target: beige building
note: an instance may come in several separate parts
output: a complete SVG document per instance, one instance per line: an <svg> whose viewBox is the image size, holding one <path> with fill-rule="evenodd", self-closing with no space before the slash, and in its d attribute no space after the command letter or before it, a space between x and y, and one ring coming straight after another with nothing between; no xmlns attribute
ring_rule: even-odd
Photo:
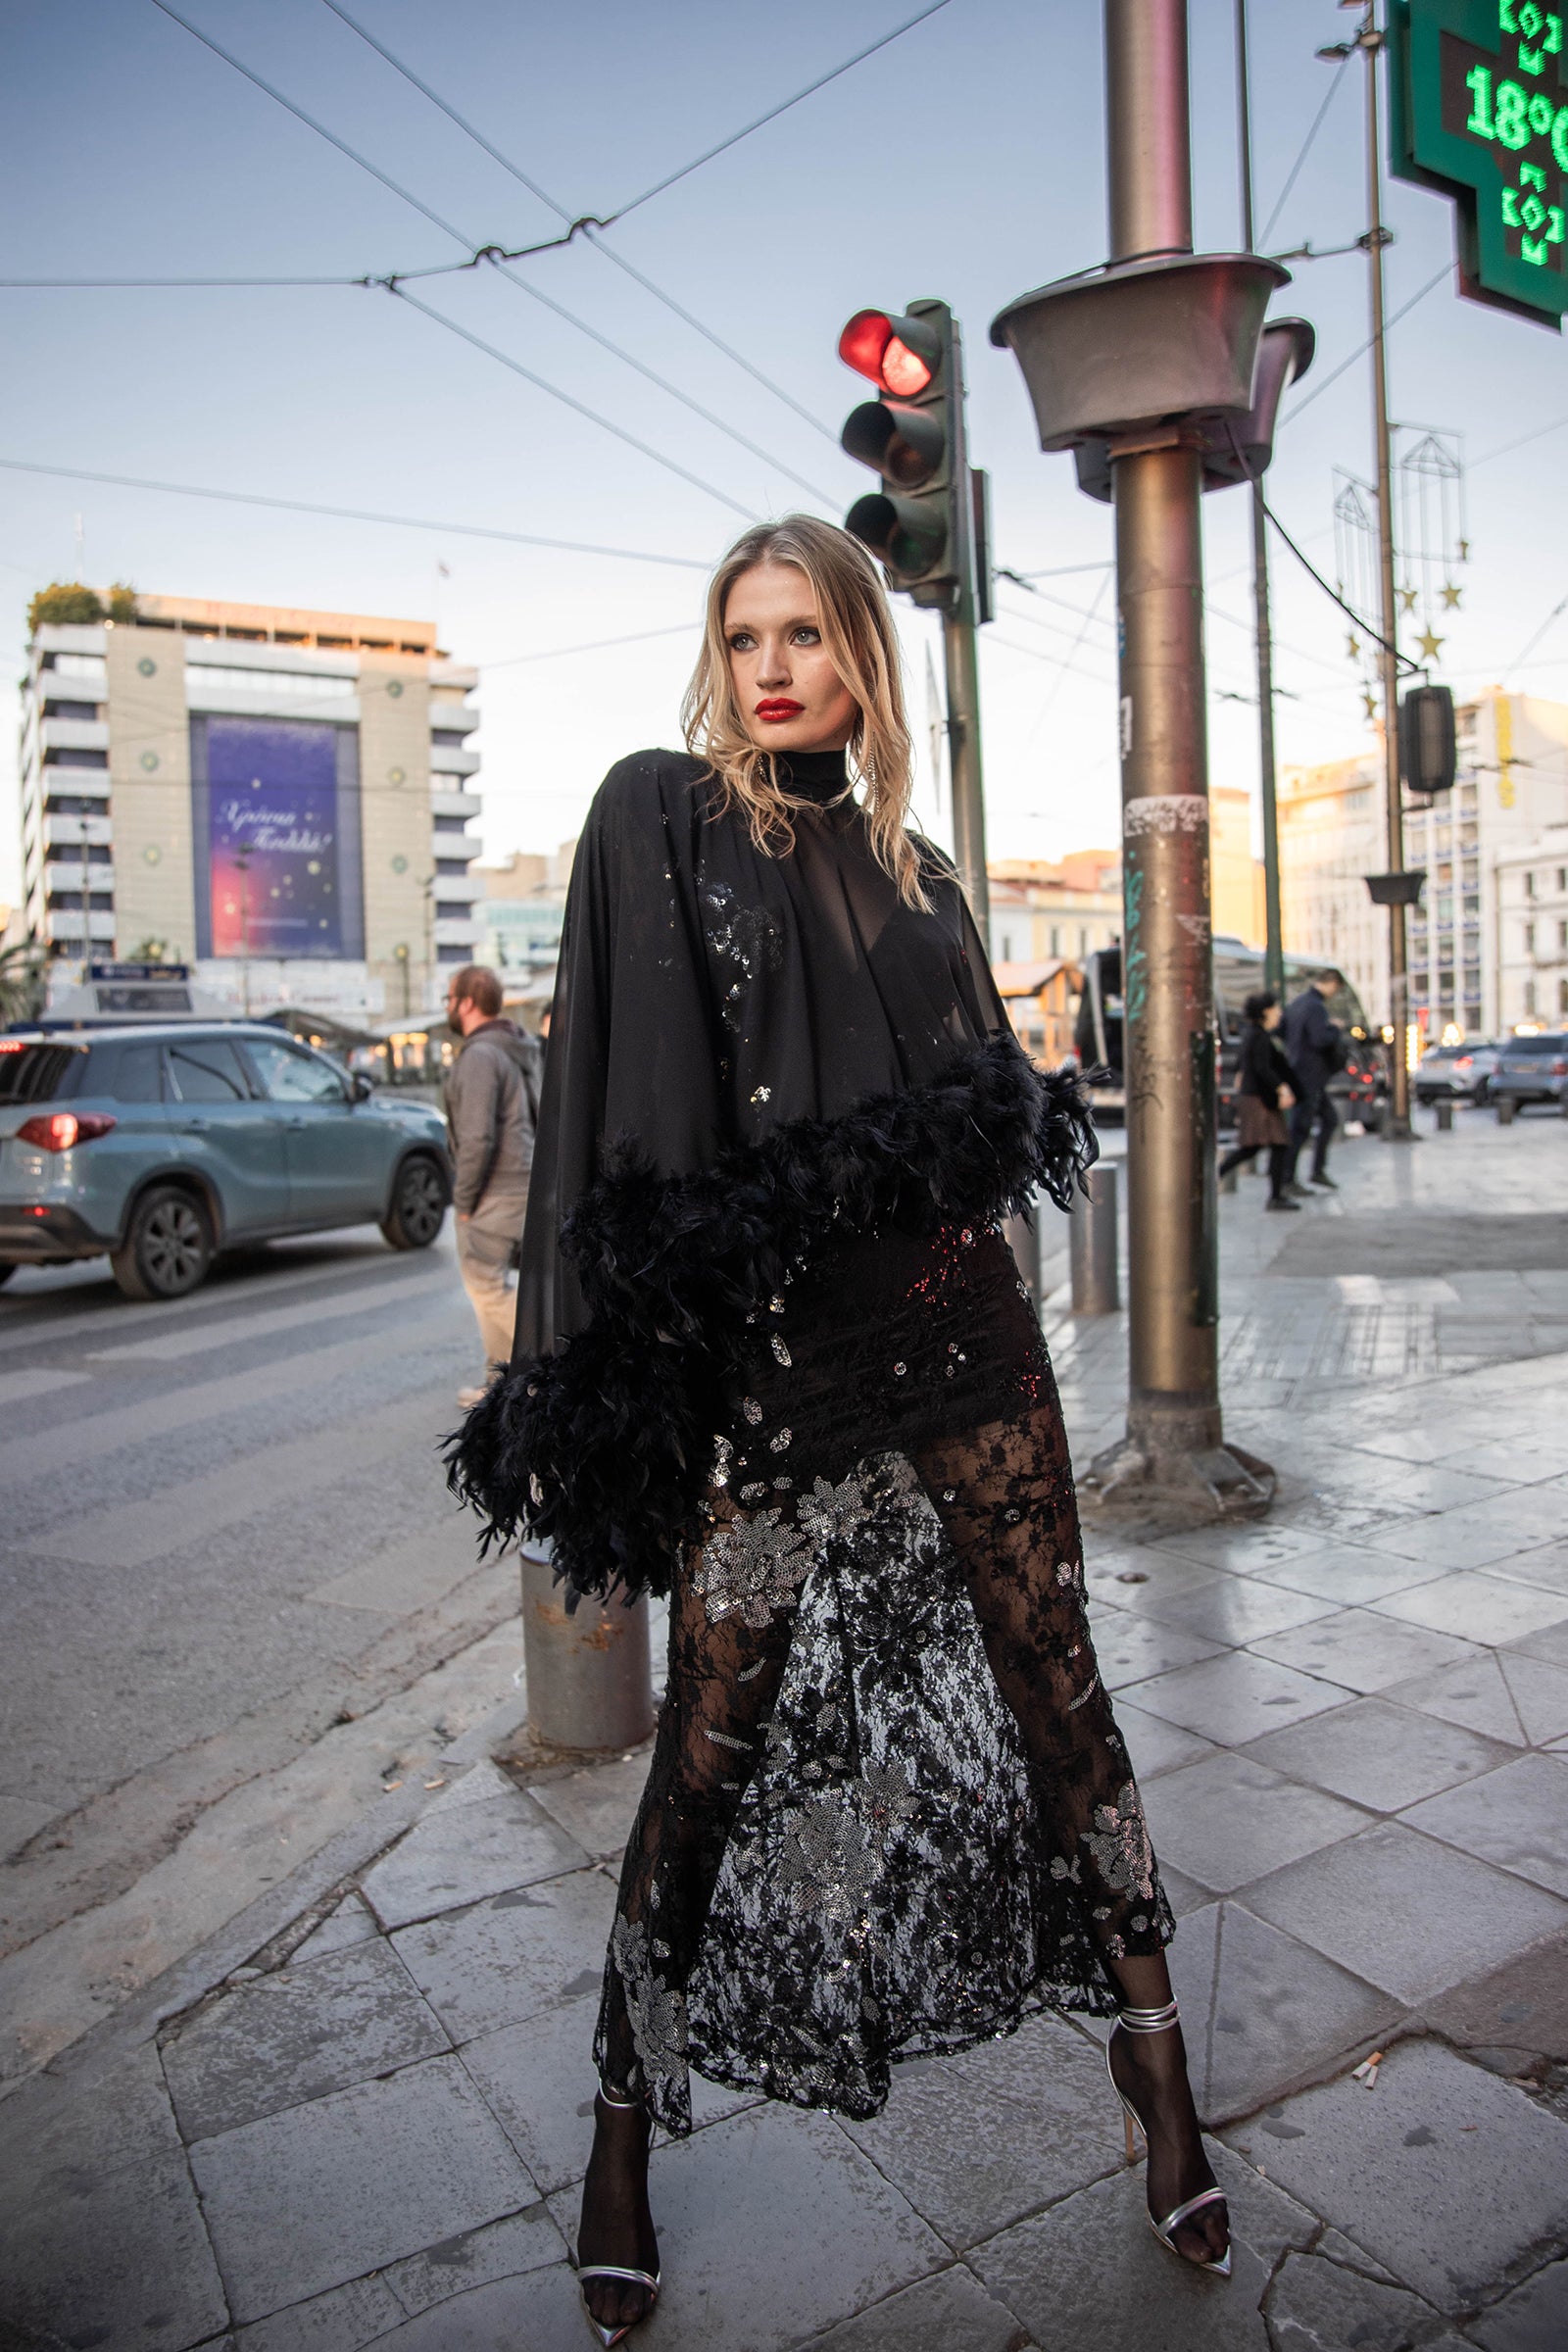
<svg viewBox="0 0 1568 2352"><path fill-rule="evenodd" d="M260 1011L286 1004L350 1015L408 1012L439 1002L443 967L472 959L479 936L474 916L478 757L466 744L479 719L470 698L478 676L439 652L431 622L142 595L131 618L38 626L29 645L21 742L23 843L27 927L58 962L155 960L188 963L199 986L220 1000Z"/></svg>
<svg viewBox="0 0 1568 2352"><path fill-rule="evenodd" d="M1528 845L1499 857L1495 867L1499 1026L1503 1034L1517 1027L1568 1028L1568 821L1550 828Z"/></svg>
<svg viewBox="0 0 1568 2352"><path fill-rule="evenodd" d="M1119 851L1091 849L1070 853L1061 861L993 859L988 865L991 904L990 948L994 962L1024 965L1064 957L1078 958L1120 939L1122 924L1121 860ZM1251 854L1251 798L1246 790L1221 787L1210 791L1210 867L1213 930L1258 948L1264 936L1263 866Z"/></svg>
<svg viewBox="0 0 1568 2352"><path fill-rule="evenodd" d="M1426 1036L1436 1039L1450 1029L1471 1038L1494 1035L1512 1020L1504 978L1506 939L1500 877L1528 851L1518 871L1547 870L1531 849L1554 826L1568 825L1568 707L1493 688L1458 710L1458 778L1452 792L1428 801L1405 797L1405 863L1427 872L1423 902L1408 926L1412 1015ZM1382 753L1378 744L1359 758L1311 768L1285 768L1279 795L1284 938L1293 953L1339 965L1356 988L1375 1021L1390 1018L1387 913L1371 905L1364 878L1388 868Z"/></svg>

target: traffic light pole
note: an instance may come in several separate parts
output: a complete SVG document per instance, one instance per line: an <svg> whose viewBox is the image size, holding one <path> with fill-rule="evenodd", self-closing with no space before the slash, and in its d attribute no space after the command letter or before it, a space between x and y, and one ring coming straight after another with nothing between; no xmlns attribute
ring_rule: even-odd
<svg viewBox="0 0 1568 2352"><path fill-rule="evenodd" d="M1392 489L1392 461L1387 381L1379 110L1377 76L1384 37L1377 32L1370 4L1356 39L1366 58L1369 284L1379 532L1385 775L1389 872L1404 870L1403 808L1398 739L1398 674ZM1391 1019L1394 1032L1390 1105L1383 1132L1387 1141L1412 1140L1409 1092L1409 1001L1405 904L1389 905Z"/></svg>
<svg viewBox="0 0 1568 2352"><path fill-rule="evenodd" d="M1264 874L1265 985L1283 1004L1285 984L1278 828L1271 622L1266 513L1261 479L1250 486L1260 781ZM1247 8L1249 0L1235 0L1241 199L1244 247L1250 253L1254 245L1254 231Z"/></svg>
<svg viewBox="0 0 1568 2352"><path fill-rule="evenodd" d="M1266 1507L1274 1483L1268 1467L1224 1446L1218 1390L1215 1090L1199 450L1193 434L1157 426L1111 446L1121 646L1119 678L1124 857L1123 1000L1128 1178L1130 1381L1126 1439L1092 1464L1086 1485L1107 1500L1202 1502L1208 1509L1245 1516ZM1112 258L1193 251L1186 0L1105 0L1109 204Z"/></svg>
<svg viewBox="0 0 1568 2352"><path fill-rule="evenodd" d="M949 747L956 857L963 886L983 942L989 943L989 898L986 854L976 626L970 597L961 591L958 609L943 616Z"/></svg>

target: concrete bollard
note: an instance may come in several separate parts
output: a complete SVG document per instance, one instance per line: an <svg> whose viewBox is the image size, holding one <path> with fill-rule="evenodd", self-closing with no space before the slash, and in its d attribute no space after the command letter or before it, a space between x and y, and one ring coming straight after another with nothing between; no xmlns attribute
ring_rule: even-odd
<svg viewBox="0 0 1568 2352"><path fill-rule="evenodd" d="M1514 1121L1517 1105L1516 1099L1507 1095L1499 1095L1496 1099L1496 1116L1499 1126L1511 1125Z"/></svg>
<svg viewBox="0 0 1568 2352"><path fill-rule="evenodd" d="M1117 1180L1115 1166L1101 1162L1087 1172L1088 1193L1075 1198L1070 1219L1071 1310L1076 1314L1097 1315L1115 1313L1119 1308L1117 1207Z"/></svg>
<svg viewBox="0 0 1568 2352"><path fill-rule="evenodd" d="M1435 1104L1436 1128L1438 1133L1451 1133L1453 1126L1453 1105L1451 1102L1440 1101Z"/></svg>
<svg viewBox="0 0 1568 2352"><path fill-rule="evenodd" d="M1233 1195L1238 1191L1239 1170L1233 1166L1219 1177L1219 1191L1224 1194Z"/></svg>
<svg viewBox="0 0 1568 2352"><path fill-rule="evenodd" d="M618 1597L603 1604L586 1598L568 1615L564 1588L556 1583L549 1558L524 1550L521 1565L525 1669L530 1731L548 1746L592 1753L632 1748L648 1737L654 1726L647 1600L626 1608Z"/></svg>

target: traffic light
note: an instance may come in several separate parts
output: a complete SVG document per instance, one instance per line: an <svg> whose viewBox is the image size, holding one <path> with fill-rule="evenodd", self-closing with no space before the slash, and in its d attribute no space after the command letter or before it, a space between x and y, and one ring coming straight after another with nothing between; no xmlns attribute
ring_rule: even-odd
<svg viewBox="0 0 1568 2352"><path fill-rule="evenodd" d="M946 303L922 299L903 315L862 309L847 323L837 343L840 359L874 383L882 397L854 409L840 435L845 452L881 475L882 491L858 499L846 517L846 528L879 558L891 588L909 594L915 604L980 618L974 608L976 515L984 511L981 485L971 484L964 440L961 360L956 320Z"/></svg>
<svg viewBox="0 0 1568 2352"><path fill-rule="evenodd" d="M1398 746L1401 776L1409 789L1431 796L1453 788L1456 772L1456 732L1452 693L1445 687L1428 685L1409 689L1398 709Z"/></svg>

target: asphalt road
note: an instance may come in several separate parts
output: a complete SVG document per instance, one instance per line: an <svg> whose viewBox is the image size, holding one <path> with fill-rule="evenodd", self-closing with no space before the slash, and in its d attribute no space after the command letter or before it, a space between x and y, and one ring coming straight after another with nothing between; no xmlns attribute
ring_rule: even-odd
<svg viewBox="0 0 1568 2352"><path fill-rule="evenodd" d="M455 1393L476 1373L477 1333L456 1272L449 1225L431 1250L398 1255L369 1228L274 1246L228 1261L187 1301L136 1305L120 1296L104 1262L18 1273L0 1294L0 1579L7 1662L0 1696L0 1969L76 1917L111 1906L177 1855L214 1807L248 1807L221 1848L239 1893L269 1881L506 1692L519 1658L514 1563L477 1563L473 1528L447 1496L437 1443L459 1418ZM172 1892L147 1950L105 1960L137 1976L212 1922L211 1888Z"/></svg>

